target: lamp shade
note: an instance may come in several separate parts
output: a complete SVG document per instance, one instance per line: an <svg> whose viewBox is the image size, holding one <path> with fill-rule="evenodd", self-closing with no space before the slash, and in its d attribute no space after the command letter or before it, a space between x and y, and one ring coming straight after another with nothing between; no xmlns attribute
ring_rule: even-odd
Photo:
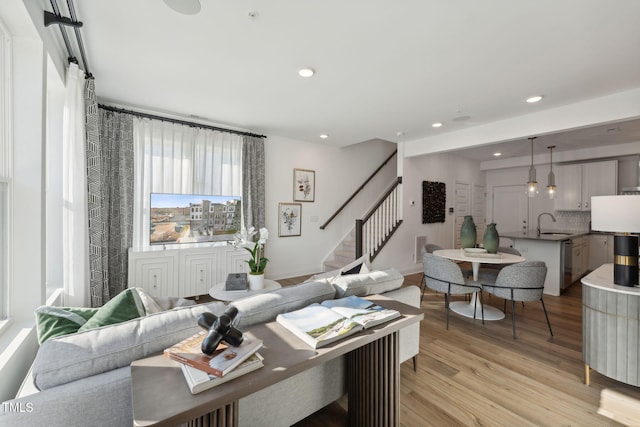
<svg viewBox="0 0 640 427"><path fill-rule="evenodd" d="M640 195L617 195L613 196L595 196L591 198L591 227L593 230L600 231L624 233L631 233L640 232Z"/></svg>
<svg viewBox="0 0 640 427"><path fill-rule="evenodd" d="M621 195L617 196L595 196L591 198L591 221L593 230L620 233L625 235L614 235L614 284L624 286L638 286L639 281L638 272L638 257L639 253L638 244L638 236L628 234L640 231L640 195Z"/></svg>

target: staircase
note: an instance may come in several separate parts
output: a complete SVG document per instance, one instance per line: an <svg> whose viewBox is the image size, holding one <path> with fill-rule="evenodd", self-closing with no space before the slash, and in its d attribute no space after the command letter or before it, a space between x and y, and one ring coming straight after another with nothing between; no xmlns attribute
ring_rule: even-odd
<svg viewBox="0 0 640 427"><path fill-rule="evenodd" d="M324 263L324 271L339 269L359 258L365 253L368 257L369 261L373 261L401 224L399 204L402 178L398 176L396 180L380 198L373 208L361 219L355 219L355 227L336 248ZM393 157L398 154L396 149L374 172L337 210L319 229L324 230L327 226L358 194Z"/></svg>
<svg viewBox="0 0 640 427"><path fill-rule="evenodd" d="M396 182L383 194L377 204L361 219L355 219L355 227L333 252L333 259L324 262L325 271L341 268L365 254L368 260L372 262L402 223L398 213L399 186L402 182L402 178L398 177Z"/></svg>
<svg viewBox="0 0 640 427"><path fill-rule="evenodd" d="M329 259L324 262L324 271L330 271L342 268L356 259L355 255L356 251L355 231L353 228L351 231L337 247L333 252Z"/></svg>

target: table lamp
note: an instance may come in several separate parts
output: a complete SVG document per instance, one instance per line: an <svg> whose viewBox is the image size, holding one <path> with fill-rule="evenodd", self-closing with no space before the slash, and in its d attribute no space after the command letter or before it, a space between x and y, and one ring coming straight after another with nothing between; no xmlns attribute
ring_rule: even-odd
<svg viewBox="0 0 640 427"><path fill-rule="evenodd" d="M619 233L624 233L614 235L614 283L623 286L638 286L638 236L629 234L640 232L640 195L618 195L614 196L595 196L591 198L591 230Z"/></svg>

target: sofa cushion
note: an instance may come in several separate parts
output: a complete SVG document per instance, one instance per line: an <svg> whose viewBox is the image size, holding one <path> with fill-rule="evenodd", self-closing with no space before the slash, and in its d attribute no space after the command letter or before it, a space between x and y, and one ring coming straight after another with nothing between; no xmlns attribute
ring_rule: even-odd
<svg viewBox="0 0 640 427"><path fill-rule="evenodd" d="M316 302L320 302L325 300L334 298L335 290L326 278L318 281L308 282L293 286L287 286L274 291L245 298L232 303L238 310L239 314L236 320L236 326L241 329L258 323L262 323L274 320L278 314L295 310Z"/></svg>
<svg viewBox="0 0 640 427"><path fill-rule="evenodd" d="M146 314L144 306L136 288L130 288L121 292L107 302L85 323L79 328L78 332L122 322L143 316Z"/></svg>
<svg viewBox="0 0 640 427"><path fill-rule="evenodd" d="M160 352L200 330L196 320L200 314L209 311L221 316L227 306L222 301L188 307L179 308L131 320L121 323L89 330L45 341L40 347L33 364L33 378L37 387L42 390L129 365L132 361Z"/></svg>
<svg viewBox="0 0 640 427"><path fill-rule="evenodd" d="M40 306L35 311L36 327L38 339L40 344L49 339L77 332L81 326L85 324L99 309L98 308L64 307Z"/></svg>
<svg viewBox="0 0 640 427"><path fill-rule="evenodd" d="M341 298L353 295L360 296L365 296L375 294L379 294L402 287L404 277L400 272L393 268L389 268L382 270L376 270L363 274L342 275L333 279L332 283L336 291L336 298Z"/></svg>

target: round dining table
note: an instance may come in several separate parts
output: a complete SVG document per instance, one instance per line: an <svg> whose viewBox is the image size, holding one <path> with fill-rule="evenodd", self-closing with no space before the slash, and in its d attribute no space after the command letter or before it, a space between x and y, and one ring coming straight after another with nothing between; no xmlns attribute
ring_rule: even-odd
<svg viewBox="0 0 640 427"><path fill-rule="evenodd" d="M473 249L470 252L463 249L441 249L433 252L434 255L453 260L470 262L472 266L473 276L473 280L477 282L480 264L512 264L522 262L526 260L523 256L506 253L491 254ZM475 319L482 317L482 304L478 299L477 292L474 292L470 302L459 301L450 303L449 306L451 310L461 315ZM506 315L500 310L491 306L484 306L484 320L502 320Z"/></svg>

